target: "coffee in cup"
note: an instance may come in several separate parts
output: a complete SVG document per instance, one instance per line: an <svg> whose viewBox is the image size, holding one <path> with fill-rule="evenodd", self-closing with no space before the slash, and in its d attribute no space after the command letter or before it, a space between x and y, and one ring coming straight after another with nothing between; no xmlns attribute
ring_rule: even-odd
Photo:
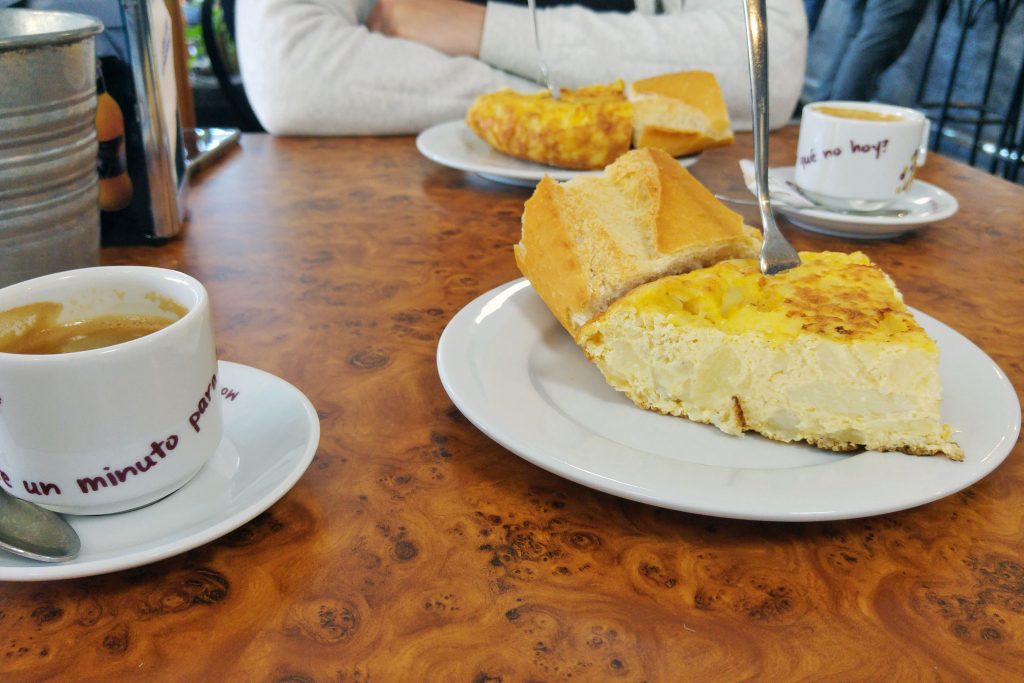
<svg viewBox="0 0 1024 683"><path fill-rule="evenodd" d="M802 109L794 181L801 191L813 201L831 208L868 211L882 208L896 200L909 189L918 168L924 164L930 127L928 119L920 112L909 108L877 103L836 101L811 103Z"/></svg>
<svg viewBox="0 0 1024 683"><path fill-rule="evenodd" d="M61 513L102 514L134 509L168 495L189 481L213 455L222 439L221 399L217 384L217 364L207 292L199 282L184 273L157 268L123 266L88 268L35 278L0 290L0 487L11 494Z"/></svg>
<svg viewBox="0 0 1024 683"><path fill-rule="evenodd" d="M815 106L815 111L822 113L828 116L843 118L848 118L857 120L878 121L900 121L904 120L902 115L883 112L867 109L863 109L844 107L830 106L826 104Z"/></svg>
<svg viewBox="0 0 1024 683"><path fill-rule="evenodd" d="M64 306L56 302L40 302L0 312L0 330L22 327L18 334L9 334L5 337L0 337L0 352L20 354L53 354L68 353L106 347L139 338L164 328L188 312L176 302L166 300L167 315L135 314L105 315L62 321L57 321Z"/></svg>

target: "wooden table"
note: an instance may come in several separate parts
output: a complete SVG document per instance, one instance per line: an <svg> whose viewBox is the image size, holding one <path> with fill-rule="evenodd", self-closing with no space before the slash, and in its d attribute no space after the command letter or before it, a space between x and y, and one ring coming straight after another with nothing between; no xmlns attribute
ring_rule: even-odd
<svg viewBox="0 0 1024 683"><path fill-rule="evenodd" d="M436 342L448 319L476 296L519 275L511 255L528 189L501 186L434 164L417 154L412 139L281 139L246 135L241 148L201 175L191 197L191 221L182 237L164 246L106 248L104 262L160 265L192 273L211 290L220 358L266 369L299 387L318 408L323 432L317 457L295 488L265 513L222 539L161 562L104 576L52 582L0 584L0 679L6 680L467 681L897 680L1006 681L1024 662L1024 464L1019 444L1002 466L975 486L929 505L885 516L826 523L767 523L712 518L646 506L587 489L533 466L498 446L460 415L442 388L435 365ZM910 303L966 334L1004 369L1019 392L1024 386L1020 334L1024 329L1024 188L934 155L921 175L956 195L962 208L955 217L895 240L854 242L783 227L800 249L863 250L892 275ZM712 190L742 193L736 160L750 154L750 136L742 134L733 147L707 153L693 170ZM793 130L772 135L773 164L792 164L795 135Z"/></svg>

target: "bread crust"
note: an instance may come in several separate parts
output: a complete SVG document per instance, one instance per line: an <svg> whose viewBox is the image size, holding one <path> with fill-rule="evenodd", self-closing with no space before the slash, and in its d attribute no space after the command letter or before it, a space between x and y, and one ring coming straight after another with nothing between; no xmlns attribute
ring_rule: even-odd
<svg viewBox="0 0 1024 683"><path fill-rule="evenodd" d="M584 176L559 184L546 175L524 207L521 241L514 248L517 265L560 322L575 337L579 328L629 289L669 274L679 274L730 258L755 258L760 245L760 232L743 224L742 217L723 205L681 165L662 150L649 148L627 152L598 176Z"/></svg>
<svg viewBox="0 0 1024 683"><path fill-rule="evenodd" d="M675 157L690 155L711 148L729 145L735 140L723 96L715 76L708 71L684 71L643 79L630 84L627 95L633 106L633 148L658 147Z"/></svg>

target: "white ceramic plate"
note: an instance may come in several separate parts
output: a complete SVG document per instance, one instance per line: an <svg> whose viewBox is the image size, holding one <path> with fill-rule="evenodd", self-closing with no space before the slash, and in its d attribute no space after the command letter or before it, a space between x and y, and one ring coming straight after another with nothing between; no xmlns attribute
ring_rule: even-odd
<svg viewBox="0 0 1024 683"><path fill-rule="evenodd" d="M217 380L223 392L235 392L234 398L223 398L224 439L210 462L186 485L168 497L140 509L113 515L66 517L81 538L82 552L74 561L49 565L0 552L0 581L41 581L97 575L151 563L192 549L233 531L258 515L283 496L297 481L314 457L319 441L319 419L312 405L299 390L276 376L247 366L220 361Z"/></svg>
<svg viewBox="0 0 1024 683"><path fill-rule="evenodd" d="M525 161L500 153L481 139L461 119L436 125L419 134L416 141L417 148L423 156L441 165L463 171L472 172L495 182L533 187L546 174L558 181L564 181L580 175L596 174L601 171L584 171L563 169ZM680 165L688 167L696 163L700 154L679 158Z"/></svg>
<svg viewBox="0 0 1024 683"><path fill-rule="evenodd" d="M907 215L897 218L886 216L845 215L824 209L799 209L777 204L772 206L790 222L806 230L833 236L862 239L884 239L900 235L954 215L958 210L958 202L952 195L936 186L916 178L906 193L886 209L900 209L908 211ZM793 181L793 167L772 168L779 179Z"/></svg>
<svg viewBox="0 0 1024 683"><path fill-rule="evenodd" d="M441 336L437 356L438 370L446 391L463 414L487 435L517 455L560 476L601 491L661 507L730 518L787 521L834 520L882 514L927 503L961 490L987 475L1008 455L1020 433L1020 406L1011 384L991 359L967 339L929 316L915 311L918 321L939 342L944 393L943 419L960 430L955 436L965 453L965 462L892 453L836 454L806 445L777 443L752 434L734 438L711 426L642 410L607 385L597 368L588 362L525 280L517 280L488 292L466 306L450 322Z"/></svg>

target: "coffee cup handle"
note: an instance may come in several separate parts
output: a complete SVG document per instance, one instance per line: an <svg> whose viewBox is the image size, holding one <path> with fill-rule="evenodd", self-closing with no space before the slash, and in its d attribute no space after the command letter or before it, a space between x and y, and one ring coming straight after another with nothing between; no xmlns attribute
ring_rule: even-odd
<svg viewBox="0 0 1024 683"><path fill-rule="evenodd" d="M925 163L928 151L930 136L930 127L931 123L929 118L925 117L922 129L922 136L919 144L917 166L923 166Z"/></svg>

